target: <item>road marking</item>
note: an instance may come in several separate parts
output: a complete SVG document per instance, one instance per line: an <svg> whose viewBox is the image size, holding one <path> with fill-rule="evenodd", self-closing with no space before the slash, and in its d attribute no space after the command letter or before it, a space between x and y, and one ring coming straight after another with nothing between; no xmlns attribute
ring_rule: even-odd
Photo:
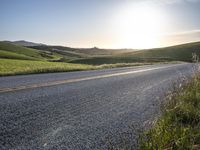
<svg viewBox="0 0 200 150"><path fill-rule="evenodd" d="M143 72L155 70L166 68L172 67L174 66L168 66L166 67L160 67L145 69L138 70L125 72L109 74L102 75L90 77L81 78L64 80L48 82L46 83L42 83L26 85L22 86L6 88L0 88L0 93L12 92L17 91L29 89L39 88L42 87L46 87L58 85L72 83L76 82L92 80L96 79L112 77L116 76L120 76L125 75L138 73Z"/></svg>

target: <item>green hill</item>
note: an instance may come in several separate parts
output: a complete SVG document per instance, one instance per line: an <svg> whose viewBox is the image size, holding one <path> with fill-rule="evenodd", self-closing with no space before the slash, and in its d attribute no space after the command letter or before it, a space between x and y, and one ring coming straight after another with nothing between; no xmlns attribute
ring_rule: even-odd
<svg viewBox="0 0 200 150"><path fill-rule="evenodd" d="M184 61L191 61L192 55L192 53L196 53L199 57L200 55L200 42L194 42L196 43L191 43L174 46L163 48L152 49L148 50L144 50L131 53L128 53L125 55L130 56L137 57L145 59L145 58L148 59L152 58L161 59L173 60Z"/></svg>
<svg viewBox="0 0 200 150"><path fill-rule="evenodd" d="M69 62L73 63L93 64L95 65L103 64L122 63L144 62L154 62L173 61L184 61L191 62L192 60L192 53L196 53L199 57L200 55L200 42L194 42L196 43L191 43L174 46L169 47L152 49L144 50L140 50L131 52L127 52L110 56L98 57L94 57L79 59L73 60Z"/></svg>
<svg viewBox="0 0 200 150"><path fill-rule="evenodd" d="M21 46L9 43L10 42L0 42L0 58L16 59L29 60L49 60L58 58L59 56L54 54L47 51L42 51L34 49Z"/></svg>
<svg viewBox="0 0 200 150"><path fill-rule="evenodd" d="M45 50L55 52L62 54L67 53L72 54L76 57L82 57L80 58L90 57L95 56L93 57L100 56L109 56L117 54L120 54L126 52L132 52L135 50L133 49L101 49L96 47L90 48L75 48L60 46L51 46L45 45L41 45L39 46L33 46L29 47L32 48L40 50Z"/></svg>
<svg viewBox="0 0 200 150"><path fill-rule="evenodd" d="M42 51L47 51L57 53L64 56L64 57L73 58L80 58L88 56L86 55L75 51L75 49L69 47L57 46L39 45L41 46L33 46L29 47L32 48Z"/></svg>
<svg viewBox="0 0 200 150"><path fill-rule="evenodd" d="M78 48L78 49L74 48L59 46L52 46L42 45L29 47L25 47L17 45L12 44L8 42L0 42L0 58L18 59L27 60L36 60L55 61L75 63L84 64L90 64L94 65L109 64L123 63L146 62L152 62L175 61L185 61L190 62L192 57L192 53L197 53L195 54L200 55L200 42L191 43L174 46L162 48L143 50L133 51L135 50L120 49L116 50L110 49L101 49L94 47L95 48L82 49Z"/></svg>
<svg viewBox="0 0 200 150"><path fill-rule="evenodd" d="M34 73L53 72L81 70L96 69L108 68L117 67L137 65L147 64L151 64L155 62L178 61L183 61L192 62L192 53L197 53L195 54L200 55L200 42L186 44L175 46L170 47L136 51L132 50L122 49L115 50L107 49L100 49L96 48L86 49L78 49L66 47L58 46L50 46L42 45L31 47L26 47L14 44L10 42L0 42L0 75L6 75L25 74Z"/></svg>

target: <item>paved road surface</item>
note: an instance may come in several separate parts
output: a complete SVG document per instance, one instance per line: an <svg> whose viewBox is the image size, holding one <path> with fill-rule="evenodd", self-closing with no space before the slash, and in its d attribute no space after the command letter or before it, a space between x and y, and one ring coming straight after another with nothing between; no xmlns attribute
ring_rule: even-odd
<svg viewBox="0 0 200 150"><path fill-rule="evenodd" d="M175 82L183 76L191 76L193 69L193 64L169 64L167 65L158 65L101 70L93 71L87 71L64 73L54 73L35 75L28 75L5 77L0 77L0 149L23 150L34 149L77 149L107 149L105 142L108 136L117 141L120 132L126 132L130 130L129 126L138 124L140 128L147 122L152 120L159 114L161 99L167 91L171 89L173 81ZM137 136L137 131L132 131L133 145Z"/></svg>

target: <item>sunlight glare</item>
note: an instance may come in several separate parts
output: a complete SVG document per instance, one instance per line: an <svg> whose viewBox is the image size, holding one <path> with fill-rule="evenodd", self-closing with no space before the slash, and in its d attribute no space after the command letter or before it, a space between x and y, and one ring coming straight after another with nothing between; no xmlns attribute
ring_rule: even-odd
<svg viewBox="0 0 200 150"><path fill-rule="evenodd" d="M155 7L147 5L139 5L135 6L127 6L118 13L115 24L118 35L119 41L119 45L120 47L133 48L150 48L155 47L159 45L159 35L162 31L164 27L163 19L160 12Z"/></svg>

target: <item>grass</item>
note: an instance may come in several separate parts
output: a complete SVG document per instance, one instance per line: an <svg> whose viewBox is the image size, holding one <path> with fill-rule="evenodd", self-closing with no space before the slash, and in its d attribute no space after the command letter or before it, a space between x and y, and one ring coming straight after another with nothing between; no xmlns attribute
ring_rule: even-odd
<svg viewBox="0 0 200 150"><path fill-rule="evenodd" d="M48 46L44 45L38 46L34 46L30 48L25 47L12 44L8 42L0 42L0 50L4 52L0 52L0 58L19 59L39 60L43 60L60 62L66 62L78 64L99 65L107 64L128 63L150 63L154 62L173 61L187 61L191 62L192 54L193 52L200 56L200 42L192 43L181 45L163 48L135 51L134 50L122 49L115 50L109 49L104 49L92 48L84 49L74 48L59 46Z"/></svg>
<svg viewBox="0 0 200 150"><path fill-rule="evenodd" d="M100 65L96 66L83 64L74 64L61 62L57 62L39 61L23 60L5 59L0 59L0 76L16 75L23 74L32 74L41 73L60 72L79 71L85 70L104 69L109 68L126 67L135 66L146 65L150 65L150 63L127 63L109 64Z"/></svg>
<svg viewBox="0 0 200 150"><path fill-rule="evenodd" d="M107 69L111 68L126 67L138 66L147 65L151 65L155 63L117 63L115 64L106 64L95 66L96 69L104 69L109 68Z"/></svg>
<svg viewBox="0 0 200 150"><path fill-rule="evenodd" d="M126 63L150 63L161 62L170 61L172 60L164 59L160 59L148 58L150 59L144 58L146 59L135 57L130 56L126 56L120 55L122 56L116 55L118 56L110 56L98 57L94 57L78 59L72 60L68 62L73 63L85 64L96 65L109 64Z"/></svg>
<svg viewBox="0 0 200 150"><path fill-rule="evenodd" d="M187 61L191 60L192 54L194 51L198 55L200 52L198 46L200 46L200 42L177 46L159 49L147 50L140 51L126 50L121 49L117 50L105 49L91 48L85 49L73 48L58 46L47 46L43 45L30 48L25 47L9 43L10 42L0 42L0 58L1 67L0 74L3 75L28 74L31 73L56 72L67 71L73 71L77 69L69 69L69 66L80 66L81 63L83 67L84 66L88 66L86 68L80 70L97 69L134 66L148 64L170 62L174 61L183 60ZM29 64L36 64L32 71ZM39 62L30 62L30 60L35 61Z"/></svg>
<svg viewBox="0 0 200 150"><path fill-rule="evenodd" d="M12 75L27 74L39 73L56 72L61 72L74 71L87 70L94 69L94 67L90 65L77 64L73 64L58 62L37 61L23 60L5 59L0 59L0 76Z"/></svg>
<svg viewBox="0 0 200 150"><path fill-rule="evenodd" d="M18 59L23 59L28 60L26 59L33 60L52 60L56 59L61 58L60 55L50 52L46 51L42 51L34 49L21 46L12 44L8 42L0 42L0 50L1 50L0 54L0 58Z"/></svg>
<svg viewBox="0 0 200 150"><path fill-rule="evenodd" d="M87 64L96 65L106 64L125 63L129 63L142 62L144 63L151 62L149 63L154 62L173 61L184 61L191 62L192 54L192 53L196 53L199 57L200 55L200 42L194 42L196 43L191 43L175 46L160 48L145 50L134 51L130 52L126 52L126 50L125 49L123 53L117 53L110 55L100 56L96 56L84 58L78 58L70 61L68 62L75 63Z"/></svg>
<svg viewBox="0 0 200 150"><path fill-rule="evenodd" d="M23 60L36 60L32 57L30 57L23 54L20 54L7 51L1 50L0 51L0 58L16 59Z"/></svg>
<svg viewBox="0 0 200 150"><path fill-rule="evenodd" d="M73 54L74 56L79 58L83 57L81 58L92 56L112 55L115 54L124 53L124 51L134 51L130 49L120 49L116 50L110 49L104 49L94 48L96 47L92 48L73 48L61 46L51 46L43 45L41 46L32 46L31 48L37 49L40 50L45 50L50 51L59 50L58 53L63 53L61 52L65 53L65 52Z"/></svg>
<svg viewBox="0 0 200 150"><path fill-rule="evenodd" d="M126 53L125 56L142 58L145 59L149 59L153 58L158 60L163 59L173 60L180 61L186 61L191 62L192 54L192 53L196 53L199 57L200 55L200 42L194 42L196 43L191 43L175 46L167 47L163 48L159 48L147 50L143 50L135 52Z"/></svg>
<svg viewBox="0 0 200 150"><path fill-rule="evenodd" d="M163 114L156 122L154 127L148 131L144 133L141 137L140 148L142 150L199 150L200 148L200 75L198 75L193 78L193 80L188 83L180 89L175 91L168 96L168 102L165 107Z"/></svg>

